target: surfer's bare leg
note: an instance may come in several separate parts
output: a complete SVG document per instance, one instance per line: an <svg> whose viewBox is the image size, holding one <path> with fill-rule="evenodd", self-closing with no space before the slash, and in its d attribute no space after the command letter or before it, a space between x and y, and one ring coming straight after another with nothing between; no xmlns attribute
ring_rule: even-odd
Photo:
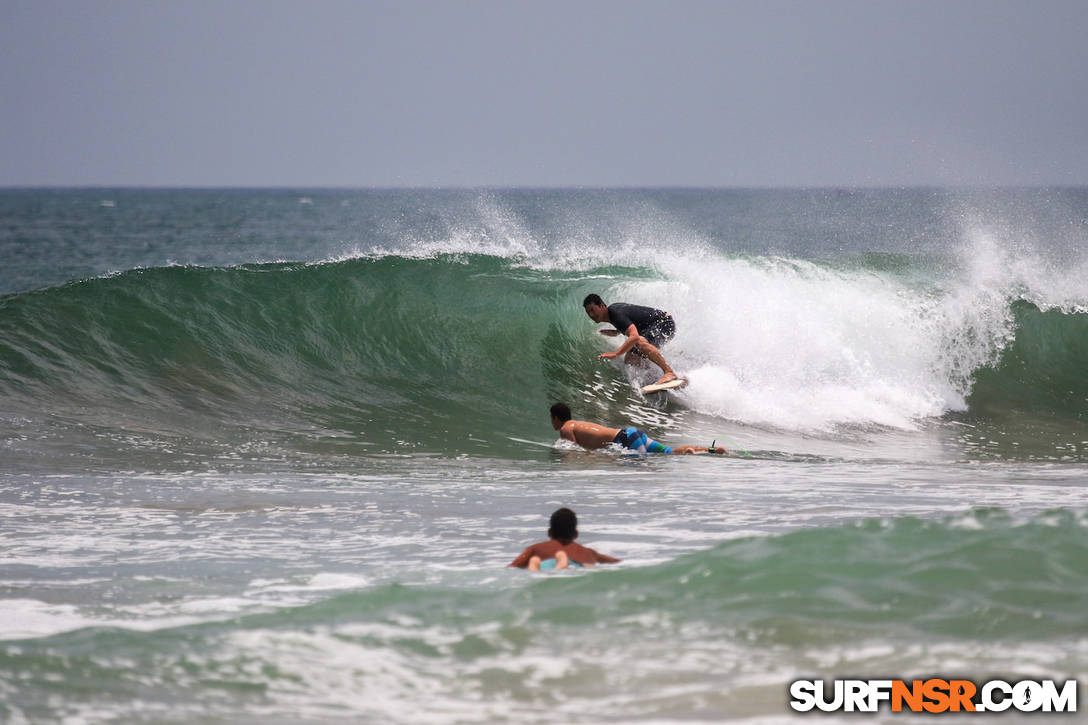
<svg viewBox="0 0 1088 725"><path fill-rule="evenodd" d="M675 373L665 360L658 348L652 344L644 337L640 336L635 348L643 356L662 369L663 375L653 384L660 384L668 382L677 378Z"/></svg>
<svg viewBox="0 0 1088 725"><path fill-rule="evenodd" d="M673 454L694 454L704 452L714 454L723 455L727 453L727 451L724 447L718 446L714 448L691 446L679 446L672 449Z"/></svg>
<svg viewBox="0 0 1088 725"><path fill-rule="evenodd" d="M528 570L533 571L540 571L541 561L540 557L535 555L530 558L528 565Z"/></svg>
<svg viewBox="0 0 1088 725"><path fill-rule="evenodd" d="M555 558L557 562L555 568L558 569L564 569L568 568L569 564L569 558L566 552L562 550L556 552Z"/></svg>

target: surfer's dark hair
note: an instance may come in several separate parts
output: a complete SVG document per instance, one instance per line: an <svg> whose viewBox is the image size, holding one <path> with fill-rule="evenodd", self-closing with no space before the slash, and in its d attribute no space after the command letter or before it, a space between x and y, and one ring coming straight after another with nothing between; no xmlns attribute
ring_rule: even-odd
<svg viewBox="0 0 1088 725"><path fill-rule="evenodd" d="M550 520L549 537L560 540L572 540L576 538L577 534L577 516L571 509L563 507L557 510L551 515Z"/></svg>
<svg viewBox="0 0 1088 725"><path fill-rule="evenodd" d="M601 297L598 294L592 293L585 297L582 306L585 307L591 304L598 305L603 305L604 303Z"/></svg>
<svg viewBox="0 0 1088 725"><path fill-rule="evenodd" d="M564 403L556 403L551 406L550 411L552 417L557 418L562 422L570 421L572 417L571 411L568 405Z"/></svg>

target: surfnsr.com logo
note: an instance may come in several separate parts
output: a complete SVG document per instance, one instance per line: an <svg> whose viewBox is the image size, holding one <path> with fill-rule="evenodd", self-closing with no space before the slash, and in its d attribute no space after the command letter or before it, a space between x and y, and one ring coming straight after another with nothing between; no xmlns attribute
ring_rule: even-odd
<svg viewBox="0 0 1088 725"><path fill-rule="evenodd" d="M835 680L829 683L819 680L799 680L792 682L789 689L791 709L801 712L816 710L827 712L877 712L883 703L888 703L892 712L932 713L965 712L1001 712L1011 710L1022 712L1077 712L1077 680L1068 680L1060 684L1053 680L1008 682L1001 680L990 680L980 686L969 680L931 678L926 680Z"/></svg>

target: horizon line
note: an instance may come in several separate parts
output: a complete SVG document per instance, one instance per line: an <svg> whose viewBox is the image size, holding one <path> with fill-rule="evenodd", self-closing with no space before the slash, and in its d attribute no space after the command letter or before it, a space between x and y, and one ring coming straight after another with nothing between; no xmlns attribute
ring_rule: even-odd
<svg viewBox="0 0 1088 725"><path fill-rule="evenodd" d="M532 184L504 185L489 184L471 185L253 185L150 184L146 185L118 184L0 184L0 191L85 191L100 190L123 191L411 191L805 191L822 190L845 191L908 190L1015 190L1082 189L1088 188L1088 182L1076 183L969 184L918 183L914 184L837 184L815 185L704 185L682 184L642 185L599 185L577 184L564 185Z"/></svg>

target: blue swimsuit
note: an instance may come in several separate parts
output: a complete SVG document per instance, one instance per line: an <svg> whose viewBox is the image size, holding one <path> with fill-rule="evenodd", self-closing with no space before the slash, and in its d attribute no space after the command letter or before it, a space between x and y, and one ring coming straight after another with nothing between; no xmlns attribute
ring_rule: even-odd
<svg viewBox="0 0 1088 725"><path fill-rule="evenodd" d="M614 442L626 448L639 453L673 453L671 448L651 439L642 431L634 427L628 427L619 432L614 439Z"/></svg>
<svg viewBox="0 0 1088 725"><path fill-rule="evenodd" d="M540 564L540 570L551 570L555 568L558 562L554 557L550 559L542 560ZM569 559L569 567L575 567L580 568L584 565Z"/></svg>

